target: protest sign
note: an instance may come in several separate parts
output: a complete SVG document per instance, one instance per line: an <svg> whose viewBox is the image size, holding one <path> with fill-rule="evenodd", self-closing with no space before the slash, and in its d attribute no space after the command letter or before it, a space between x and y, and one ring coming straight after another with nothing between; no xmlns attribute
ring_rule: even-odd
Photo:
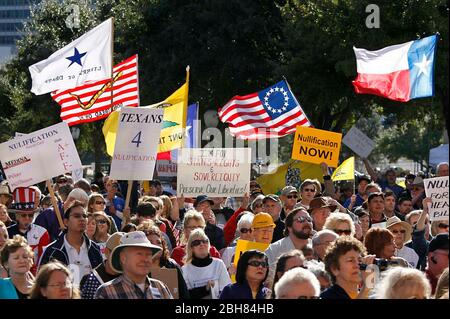
<svg viewBox="0 0 450 319"><path fill-rule="evenodd" d="M186 197L190 196L207 195L211 197L221 197L226 196L237 197L242 196L249 191L250 174L251 164L251 148L205 148L203 149L193 148L191 149L180 149L178 155L177 193L182 194Z"/></svg>
<svg viewBox="0 0 450 319"><path fill-rule="evenodd" d="M152 268L150 274L149 274L151 278L159 280L165 283L169 289L174 299L179 299L178 275L177 270L178 269L172 268Z"/></svg>
<svg viewBox="0 0 450 319"><path fill-rule="evenodd" d="M342 134L308 127L297 126L297 128L294 139L291 159L300 160L306 162L318 164L324 162L330 167L337 167L339 158Z"/></svg>
<svg viewBox="0 0 450 319"><path fill-rule="evenodd" d="M176 177L177 175L177 163L175 163L169 160L158 160L156 164L156 170L158 177Z"/></svg>
<svg viewBox="0 0 450 319"><path fill-rule="evenodd" d="M363 158L367 158L374 148L376 143L372 140L361 131L354 126L353 126L344 137L342 140L342 142L358 155Z"/></svg>
<svg viewBox="0 0 450 319"><path fill-rule="evenodd" d="M163 120L163 109L158 109L127 107L123 107L120 112L119 117L119 124L110 173L111 178L121 180L151 180L153 177L153 173L156 161L157 149L159 141L159 133L161 129Z"/></svg>
<svg viewBox="0 0 450 319"><path fill-rule="evenodd" d="M425 192L426 196L432 199L431 207L429 207L429 211L430 221L441 220L449 220L449 176L439 177L427 179L424 179Z"/></svg>
<svg viewBox="0 0 450 319"><path fill-rule="evenodd" d="M60 123L25 135L19 136L9 141L0 144L0 156L6 177L9 182L11 189L22 186L26 187L65 173L82 167L81 162L68 126L66 123Z"/></svg>

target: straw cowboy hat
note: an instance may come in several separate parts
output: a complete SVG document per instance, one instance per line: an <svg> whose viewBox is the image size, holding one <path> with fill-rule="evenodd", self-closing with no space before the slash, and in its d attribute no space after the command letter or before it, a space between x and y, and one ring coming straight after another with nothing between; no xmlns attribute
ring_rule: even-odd
<svg viewBox="0 0 450 319"><path fill-rule="evenodd" d="M411 240L412 234L412 228L410 224L406 222L399 220L401 219L396 216L392 216L394 217L391 217L387 220L386 227L389 231L391 227L398 224L399 224L406 230L405 237L404 243L405 241L405 243Z"/></svg>
<svg viewBox="0 0 450 319"><path fill-rule="evenodd" d="M154 245L149 241L144 232L140 231L134 231L129 233L125 233L120 239L120 244L114 248L111 254L111 259L110 257L111 262L110 264L113 270L118 273L122 273L123 271L122 266L120 262L120 253L123 248L130 247L142 247L151 249L153 256L159 251L163 249L158 246Z"/></svg>

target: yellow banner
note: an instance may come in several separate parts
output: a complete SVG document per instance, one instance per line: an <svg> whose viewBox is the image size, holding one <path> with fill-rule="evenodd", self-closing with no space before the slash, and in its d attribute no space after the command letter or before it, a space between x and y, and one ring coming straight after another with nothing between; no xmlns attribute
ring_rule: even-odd
<svg viewBox="0 0 450 319"><path fill-rule="evenodd" d="M294 159L317 164L324 162L330 167L337 167L338 163L342 137L342 134L318 129L300 126L297 126L292 152L292 159Z"/></svg>
<svg viewBox="0 0 450 319"><path fill-rule="evenodd" d="M352 156L344 161L333 173L331 177L333 181L350 180L354 179L354 174L355 158Z"/></svg>

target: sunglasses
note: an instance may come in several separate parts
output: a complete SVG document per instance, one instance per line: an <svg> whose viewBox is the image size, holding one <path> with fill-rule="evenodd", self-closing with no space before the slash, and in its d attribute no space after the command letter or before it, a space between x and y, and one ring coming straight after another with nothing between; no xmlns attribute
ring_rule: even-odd
<svg viewBox="0 0 450 319"><path fill-rule="evenodd" d="M399 234L397 233L405 234L406 232L407 231L403 229L401 230L392 230L391 232L394 234Z"/></svg>
<svg viewBox="0 0 450 319"><path fill-rule="evenodd" d="M317 190L313 189L304 188L303 191L308 192L314 192Z"/></svg>
<svg viewBox="0 0 450 319"><path fill-rule="evenodd" d="M104 205L107 203L104 201L95 201L95 204L98 205Z"/></svg>
<svg viewBox="0 0 450 319"><path fill-rule="evenodd" d="M96 223L99 224L105 224L108 222L106 220L102 219L98 220L96 220Z"/></svg>
<svg viewBox="0 0 450 319"><path fill-rule="evenodd" d="M203 244L208 244L209 242L209 240L207 239L200 239L192 241L191 246L191 247L195 247L200 245Z"/></svg>
<svg viewBox="0 0 450 319"><path fill-rule="evenodd" d="M335 229L336 230L332 230L337 234L339 235L346 234L344 235L349 235L351 234L351 230L347 230Z"/></svg>
<svg viewBox="0 0 450 319"><path fill-rule="evenodd" d="M312 221L313 221L311 217L307 216L306 217L302 216L299 217L294 220L297 221L300 223L302 223L306 221L307 222L312 223Z"/></svg>
<svg viewBox="0 0 450 319"><path fill-rule="evenodd" d="M439 223L438 227L441 228L448 229L449 227L449 225L448 224L440 223Z"/></svg>
<svg viewBox="0 0 450 319"><path fill-rule="evenodd" d="M27 217L29 218L33 218L34 216L34 214L32 213L20 213L22 214L17 214L17 216Z"/></svg>
<svg viewBox="0 0 450 319"><path fill-rule="evenodd" d="M296 200L298 197L298 195L287 195L286 197L289 199L295 198Z"/></svg>
<svg viewBox="0 0 450 319"><path fill-rule="evenodd" d="M239 230L241 231L239 232L243 234L251 232L251 228L242 228Z"/></svg>
<svg viewBox="0 0 450 319"><path fill-rule="evenodd" d="M267 264L269 263L265 261L261 261L253 260L254 261L250 261L249 260L248 265L255 267L259 267L260 266L264 268L266 268L270 265Z"/></svg>

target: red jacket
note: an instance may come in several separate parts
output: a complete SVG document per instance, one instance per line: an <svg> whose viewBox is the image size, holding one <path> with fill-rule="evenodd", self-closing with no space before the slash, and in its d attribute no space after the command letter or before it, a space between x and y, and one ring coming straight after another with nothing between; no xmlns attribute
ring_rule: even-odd
<svg viewBox="0 0 450 319"><path fill-rule="evenodd" d="M238 216L245 210L243 208L239 207L233 214L226 223L223 229L224 233L225 246L228 247L230 243L234 240L235 234L237 227L237 220Z"/></svg>

